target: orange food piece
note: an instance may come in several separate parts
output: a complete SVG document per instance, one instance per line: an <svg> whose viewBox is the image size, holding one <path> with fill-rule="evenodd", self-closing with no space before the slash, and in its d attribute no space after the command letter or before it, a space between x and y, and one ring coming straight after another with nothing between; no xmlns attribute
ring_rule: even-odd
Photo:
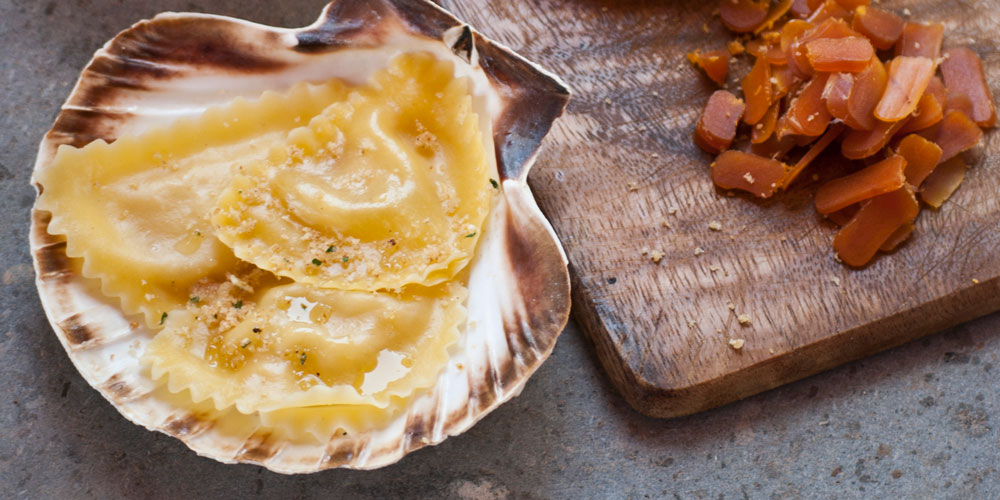
<svg viewBox="0 0 1000 500"><path fill-rule="evenodd" d="M878 105L875 109L875 116L881 120L891 122L902 120L911 114L915 110L935 71L935 65L934 61L925 57L919 57L899 56L891 61L888 68L889 78L887 87Z"/></svg>
<svg viewBox="0 0 1000 500"><path fill-rule="evenodd" d="M764 55L767 61L768 62L773 65L782 66L787 65L787 55L782 51L778 45L769 45Z"/></svg>
<svg viewBox="0 0 1000 500"><path fill-rule="evenodd" d="M827 219L842 227L848 223L856 214L860 207L859 205L853 205L836 212L826 215Z"/></svg>
<svg viewBox="0 0 1000 500"><path fill-rule="evenodd" d="M848 72L853 73L862 71L867 68L871 59L875 56L874 49L868 39L863 37L852 36L843 38L825 38L809 41L806 45L806 54L811 66L815 71L826 72Z"/></svg>
<svg viewBox="0 0 1000 500"><path fill-rule="evenodd" d="M779 0L772 4L765 19L759 27L755 29L755 33L759 33L765 29L769 29L774 23L776 21L786 14L791 8L794 0Z"/></svg>
<svg viewBox="0 0 1000 500"><path fill-rule="evenodd" d="M712 165L712 178L715 185L723 189L735 189L744 191L760 198L770 198L780 186L780 182L785 173L786 168L784 163L776 160L738 151L729 151L722 153Z"/></svg>
<svg viewBox="0 0 1000 500"><path fill-rule="evenodd" d="M965 93L957 91L949 91L945 104L944 114L948 114L952 111L957 111L961 112L971 119L973 112L973 105L971 100Z"/></svg>
<svg viewBox="0 0 1000 500"><path fill-rule="evenodd" d="M909 133L926 129L940 122L944 115L944 111L935 96L926 91L918 103L917 107L912 114L912 117L905 126L898 131L897 134L904 135Z"/></svg>
<svg viewBox="0 0 1000 500"><path fill-rule="evenodd" d="M870 39L873 46L881 50L891 49L901 37L904 22L900 17L891 12L868 6L860 6L856 8L851 28Z"/></svg>
<svg viewBox="0 0 1000 500"><path fill-rule="evenodd" d="M934 141L942 150L941 162L946 162L961 153L977 145L983 136L983 131L963 113L959 111L950 111L943 119Z"/></svg>
<svg viewBox="0 0 1000 500"><path fill-rule="evenodd" d="M772 73L773 93L772 100L776 101L788 94L792 93L801 85L802 81L789 67L785 66L784 67L772 68Z"/></svg>
<svg viewBox="0 0 1000 500"><path fill-rule="evenodd" d="M848 101L854 81L854 76L849 73L834 73L828 78L826 86L823 93L823 98L826 103L827 110L833 118L845 120L848 113Z"/></svg>
<svg viewBox="0 0 1000 500"><path fill-rule="evenodd" d="M769 10L770 0L721 0L719 4L719 15L724 25L730 30L739 33L751 32L763 24L767 17Z"/></svg>
<svg viewBox="0 0 1000 500"><path fill-rule="evenodd" d="M924 93L934 96L940 105L944 106L948 95L948 91L941 79L937 75L933 75Z"/></svg>
<svg viewBox="0 0 1000 500"><path fill-rule="evenodd" d="M904 174L907 182L914 187L919 187L939 163L942 155L942 149L936 144L916 134L911 134L903 138L898 147L897 153L906 159L906 166L904 170Z"/></svg>
<svg viewBox="0 0 1000 500"><path fill-rule="evenodd" d="M804 87L797 97L792 100L787 111L788 123L792 132L801 135L812 137L820 136L826 129L832 118L823 99L823 94L829 74L821 73L813 77Z"/></svg>
<svg viewBox="0 0 1000 500"><path fill-rule="evenodd" d="M728 91L718 90L712 94L700 118L694 135L696 143L703 149L710 153L717 153L728 148L735 137L738 123L744 112L745 108L743 101Z"/></svg>
<svg viewBox="0 0 1000 500"><path fill-rule="evenodd" d="M886 88L888 80L888 74L882 63L876 58L872 58L868 68L857 74L848 99L847 115L844 119L845 124L856 130L873 130L879 123L874 114L874 110L881 99Z"/></svg>
<svg viewBox="0 0 1000 500"><path fill-rule="evenodd" d="M752 129L751 140L752 144L760 144L766 141L773 135L780 111L780 102L774 102L768 109L764 116Z"/></svg>
<svg viewBox="0 0 1000 500"><path fill-rule="evenodd" d="M793 43L799 39L803 34L813 28L813 24L803 20L790 20L782 27L779 40L782 51L788 53Z"/></svg>
<svg viewBox="0 0 1000 500"><path fill-rule="evenodd" d="M690 62L702 69L709 78L720 85L724 85L728 74L729 56L728 52L724 50L715 50L704 52L697 50L686 55Z"/></svg>
<svg viewBox="0 0 1000 500"><path fill-rule="evenodd" d="M944 78L944 82L949 90L960 92L966 95L970 100L973 108L970 116L980 127L992 127L996 125L997 117L992 92L986 80L981 60L977 54L968 48L960 47L945 50L945 59L941 64L941 71Z"/></svg>
<svg viewBox="0 0 1000 500"><path fill-rule="evenodd" d="M843 7L835 0L827 0L814 10L807 20L814 23L819 23L829 19L843 19L847 18L851 15L851 11Z"/></svg>
<svg viewBox="0 0 1000 500"><path fill-rule="evenodd" d="M803 19L811 15L813 11L823 4L823 0L794 0L794 1L791 7L791 11L792 15L800 19Z"/></svg>
<svg viewBox="0 0 1000 500"><path fill-rule="evenodd" d="M935 61L940 57L943 34L943 25L939 23L924 24L905 21L901 35L896 47L896 55L915 57L925 57Z"/></svg>
<svg viewBox="0 0 1000 500"><path fill-rule="evenodd" d="M805 45L813 40L835 38L844 38L858 35L846 22L838 18L828 18L800 35L797 39L790 44L787 53L789 66L799 74L805 76L813 75L813 70L806 53Z"/></svg>
<svg viewBox="0 0 1000 500"><path fill-rule="evenodd" d="M938 208L951 197L963 181L966 173L967 167L964 161L959 158L954 158L939 165L934 171L926 180L921 190L921 199L926 203L933 207Z"/></svg>
<svg viewBox="0 0 1000 500"><path fill-rule="evenodd" d="M760 121L770 106L772 101L771 65L763 58L759 57L751 70L742 81L741 85L746 101L746 112L744 116L744 122L748 124L753 125Z"/></svg>
<svg viewBox="0 0 1000 500"><path fill-rule="evenodd" d="M862 159L873 155L886 146L897 131L905 124L907 120L902 120L897 122L884 122L878 121L876 127L869 131L861 130L854 130L850 131L845 135L841 144L841 151L844 157L851 159Z"/></svg>
<svg viewBox="0 0 1000 500"><path fill-rule="evenodd" d="M790 185L812 161L834 141L844 130L843 126L837 125L829 129L826 134L814 143L802 158L787 173L782 181L782 186L786 187Z"/></svg>
<svg viewBox="0 0 1000 500"><path fill-rule="evenodd" d="M904 157L900 155L893 155L887 159L874 164L852 174L832 180L820 187L815 198L815 205L820 214L829 214L835 212L854 204L902 188L906 180L903 173L907 163Z"/></svg>
<svg viewBox="0 0 1000 500"><path fill-rule="evenodd" d="M842 227L834 239L833 246L838 256L850 266L860 267L870 262L879 250L900 227L913 221L919 213L919 205L910 187L905 185L899 189L873 198L864 203L852 219Z"/></svg>
<svg viewBox="0 0 1000 500"><path fill-rule="evenodd" d="M880 251L885 252L893 252L895 249L909 238L915 228L914 222L908 222L899 227L886 241L880 248Z"/></svg>

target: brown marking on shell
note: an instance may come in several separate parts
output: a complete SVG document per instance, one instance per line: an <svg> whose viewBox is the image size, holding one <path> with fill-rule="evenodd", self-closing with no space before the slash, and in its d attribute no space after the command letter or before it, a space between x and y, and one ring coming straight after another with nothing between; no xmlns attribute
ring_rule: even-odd
<svg viewBox="0 0 1000 500"><path fill-rule="evenodd" d="M324 468L330 468L342 466L350 463L357 457L355 439L349 435L347 436L334 436L327 444L322 461Z"/></svg>
<svg viewBox="0 0 1000 500"><path fill-rule="evenodd" d="M66 241L60 241L43 245L36 249L36 258L39 276L45 281L50 281L62 277L68 278L71 273L69 259L66 255Z"/></svg>
<svg viewBox="0 0 1000 500"><path fill-rule="evenodd" d="M82 313L76 313L60 321L58 325L65 333L65 337L74 347L78 347L96 338L96 334L92 331L91 327L83 322L84 320Z"/></svg>
<svg viewBox="0 0 1000 500"><path fill-rule="evenodd" d="M161 428L169 434L178 437L192 437L201 434L211 428L214 424L214 420L210 419L207 415L192 413L179 413L168 417L161 425Z"/></svg>
<svg viewBox="0 0 1000 500"><path fill-rule="evenodd" d="M120 374L116 373L111 376L101 385L100 390L116 402L122 402L133 398L137 394L136 390L123 380Z"/></svg>
<svg viewBox="0 0 1000 500"><path fill-rule="evenodd" d="M111 143L117 138L117 132L119 125L133 117L133 113L102 110L80 109L64 109L57 118L47 137L52 143L54 153L57 146L66 144L77 148L82 147L98 139L102 139L106 142Z"/></svg>
<svg viewBox="0 0 1000 500"><path fill-rule="evenodd" d="M272 433L268 430L259 429L254 434L247 438L242 446L233 459L242 462L259 463L261 464L278 453L284 447L284 443L276 440L272 440Z"/></svg>

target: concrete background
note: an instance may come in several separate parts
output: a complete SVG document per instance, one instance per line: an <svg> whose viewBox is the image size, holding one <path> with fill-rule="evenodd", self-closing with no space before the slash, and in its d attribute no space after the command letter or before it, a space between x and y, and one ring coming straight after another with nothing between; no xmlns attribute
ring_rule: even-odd
<svg viewBox="0 0 1000 500"><path fill-rule="evenodd" d="M104 41L133 22L163 10L190 10L232 15L289 27L311 23L324 0L273 2L267 0L50 2L0 0L0 144L0 448L0 498L277 498L435 498L458 499L585 498L633 499L650 498L715 499L760 498L1000 498L1000 412L1000 314L985 318L842 368L700 415L667 421L646 418L631 410L610 386L588 342L572 323L565 331L552 357L531 380L521 396L500 408L464 435L410 455L398 464L378 471L329 471L307 476L281 476L254 466L221 464L196 456L178 441L129 423L78 376L45 320L35 292L26 236L34 193L28 182L37 143L56 115L79 70Z"/></svg>

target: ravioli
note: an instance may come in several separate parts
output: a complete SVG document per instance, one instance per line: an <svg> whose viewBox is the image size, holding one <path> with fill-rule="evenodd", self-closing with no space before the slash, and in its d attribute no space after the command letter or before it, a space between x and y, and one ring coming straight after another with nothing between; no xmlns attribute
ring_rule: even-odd
<svg viewBox="0 0 1000 500"><path fill-rule="evenodd" d="M153 380L165 379L170 392L189 390L195 403L211 399L219 410L232 406L242 413L268 412L307 407L348 406L364 407L342 412L368 414L389 407L394 398L407 398L418 390L431 386L448 359L448 348L458 340L459 328L466 321L466 287L452 281L432 288L415 286L398 293L329 290L297 283L272 287L262 293L242 319L232 328L218 328L195 307L170 312L165 326L148 345L142 361L150 366ZM299 418L287 412L275 414L274 419Z"/></svg>
<svg viewBox="0 0 1000 500"><path fill-rule="evenodd" d="M274 148L266 160L246 165L223 194L212 221L220 238L242 259L295 281L344 290L399 289L410 284L431 286L451 278L470 261L492 201L491 172L496 170L487 155L467 80L455 77L452 63L435 59L426 53L399 55L367 85L354 89L346 100L332 104L306 126L290 132L287 145Z"/></svg>
<svg viewBox="0 0 1000 500"><path fill-rule="evenodd" d="M346 95L345 87L336 81L317 86L302 83L283 93L267 92L254 101L237 99L225 107L209 109L198 118L180 120L167 127L136 136L123 137L111 144L99 140L79 149L62 145L50 165L38 170L36 180L42 187L38 208L53 213L48 232L67 237L66 255L83 259L83 275L101 280L103 294L120 299L125 313L143 313L149 326L159 327L165 313L189 302L191 287L202 280L225 280L238 262L232 251L217 239L209 219L220 192L226 187L236 166L265 157L275 143L283 142L290 130L314 116L321 109Z"/></svg>

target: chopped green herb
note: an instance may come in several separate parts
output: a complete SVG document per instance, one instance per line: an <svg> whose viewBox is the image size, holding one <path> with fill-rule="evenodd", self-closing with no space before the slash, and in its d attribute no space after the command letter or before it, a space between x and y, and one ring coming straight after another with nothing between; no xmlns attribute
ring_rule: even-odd
<svg viewBox="0 0 1000 500"><path fill-rule="evenodd" d="M191 303L195 303L195 304L199 303L200 299L201 298L197 296L193 296L189 299Z"/></svg>
<svg viewBox="0 0 1000 500"><path fill-rule="evenodd" d="M245 348L251 344L251 342L252 341L248 340L243 344L242 343L241 348Z"/></svg>
<svg viewBox="0 0 1000 500"><path fill-rule="evenodd" d="M326 253L331 253L335 251L336 251L336 247L331 245L326 249Z"/></svg>
<svg viewBox="0 0 1000 500"><path fill-rule="evenodd" d="M490 178L489 180L491 184L494 189L499 189L499 184L497 180Z"/></svg>
<svg viewBox="0 0 1000 500"><path fill-rule="evenodd" d="M241 300L239 300L233 304L233 307L237 309L241 309L243 305L243 301Z"/></svg>
<svg viewBox="0 0 1000 500"><path fill-rule="evenodd" d="M299 361L300 359L300 365L304 365L307 356L306 353L302 353L300 356Z"/></svg>
<svg viewBox="0 0 1000 500"><path fill-rule="evenodd" d="M349 262L349 260L350 260L348 256L344 256L342 259L342 262L345 263Z"/></svg>
<svg viewBox="0 0 1000 500"><path fill-rule="evenodd" d="M313 265L319 266L323 264L323 262L318 259L315 258L311 261Z"/></svg>
<svg viewBox="0 0 1000 500"><path fill-rule="evenodd" d="M476 232L472 232L472 233L465 235L465 238L471 238L475 236L476 236L477 233Z"/></svg>
<svg viewBox="0 0 1000 500"><path fill-rule="evenodd" d="M163 326L164 322L168 316L168 314L167 312L163 312L161 316L159 324Z"/></svg>

